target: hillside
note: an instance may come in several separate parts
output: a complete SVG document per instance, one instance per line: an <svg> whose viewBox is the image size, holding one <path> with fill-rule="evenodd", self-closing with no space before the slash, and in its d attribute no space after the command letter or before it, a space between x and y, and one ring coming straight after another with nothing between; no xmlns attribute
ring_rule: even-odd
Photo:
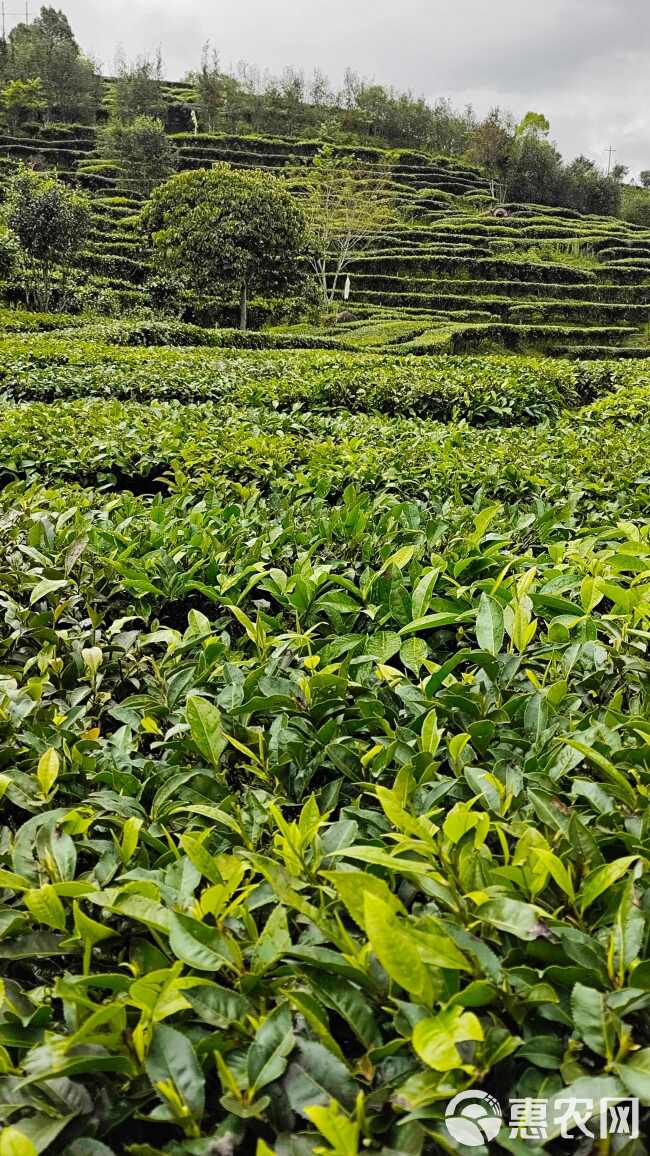
<svg viewBox="0 0 650 1156"><path fill-rule="evenodd" d="M304 135L190 132L184 86L164 86L168 131L186 171L218 161L280 173L286 184L228 170L173 181L148 204L151 248L137 219L144 201L99 147L112 87L104 82L99 124L34 124L0 138L2 190L20 162L61 175L70 186L21 170L10 191L0 335L0 1156L589 1156L650 1156L650 229L550 205L496 203L485 171L456 157L338 142L333 156L354 158L353 195L376 197L380 210L349 268L350 297L329 307L303 286L309 246L309 184L332 159ZM80 70L80 95L98 86L92 63L79 59L60 13L41 15ZM253 299L245 329L250 252L272 272L254 283L282 296ZM169 154L166 131L154 121L156 142ZM173 246L188 247L186 261L168 262ZM327 187L346 178L335 158ZM155 213L169 192L173 219ZM46 282L39 312L35 268ZM70 298L60 289L74 260Z"/></svg>
<svg viewBox="0 0 650 1156"><path fill-rule="evenodd" d="M494 216L488 182L479 170L448 157L432 157L419 152L347 147L333 150L347 156L352 152L371 174L386 171L401 222L379 236L351 267L352 292L346 311L354 320L337 328L337 339L344 344L393 348L401 352L427 350L465 352L483 349L536 350L565 356L644 355L647 349L650 312L650 230L610 217L583 216L571 210L511 203L503 220ZM92 194L94 227L81 263L91 286L101 294L102 307L130 307L147 300L143 289L152 272L134 221L140 203L125 191L123 174L97 153L97 129L70 125L35 128L22 134L0 136L5 175L19 160L51 168ZM171 134L183 168L208 167L215 162L282 172L295 182L323 145L317 141L183 132ZM252 313L258 324L283 320L282 313L263 307ZM232 323L236 311L223 301L222 323ZM190 308L186 320L201 320Z"/></svg>

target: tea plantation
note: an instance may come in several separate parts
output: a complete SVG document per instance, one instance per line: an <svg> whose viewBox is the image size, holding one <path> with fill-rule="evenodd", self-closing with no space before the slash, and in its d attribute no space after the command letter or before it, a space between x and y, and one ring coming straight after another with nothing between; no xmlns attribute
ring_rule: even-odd
<svg viewBox="0 0 650 1156"><path fill-rule="evenodd" d="M422 355L367 350L280 348L296 338L254 334L237 341L269 348L235 348L229 333L155 322L92 323L7 310L0 342L0 676L2 1108L8 1152L64 1152L74 1156L241 1153L488 1153L452 1139L443 1117L454 1094L477 1087L506 1102L545 1101L549 1123L541 1140L503 1125L492 1147L515 1155L573 1151L557 1107L568 1097L592 1102L596 1135L601 1104L639 1098L642 1130L650 1102L650 891L648 887L650 540L648 531L650 362L644 360ZM640 1138L606 1150L640 1156L648 1150Z"/></svg>
<svg viewBox="0 0 650 1156"><path fill-rule="evenodd" d="M647 356L650 348L650 230L610 216L585 216L570 209L518 204L506 205L503 217L494 216L488 182L479 170L450 157L432 157L412 151L340 145L333 155L356 158L371 185L381 171L396 208L396 219L350 263L352 319L338 326L335 340L356 345L405 346L408 352L464 353L498 349L573 357ZM125 187L124 174L98 152L96 127L84 125L33 126L19 135L0 135L4 173L9 175L20 161L50 169L92 195L93 227L78 267L85 283L78 300L105 313L147 304L152 261L137 224L142 197ZM225 161L237 169L255 169L283 174L297 190L323 142L256 136L178 132L171 134L182 169L204 168ZM295 303L253 302L252 320L259 325L295 319ZM221 324L233 324L236 311L232 302L222 300L217 311ZM193 301L186 302L186 321L200 320L201 311ZM169 85L168 100L173 101L175 88Z"/></svg>
<svg viewBox="0 0 650 1156"><path fill-rule="evenodd" d="M137 224L141 200L123 192L123 176L99 157L94 126L52 125L1 138L5 177L24 158L91 192L94 227L79 264L70 313L29 312L7 282L0 323L0 1156L327 1156L460 1154L648 1156L650 1127L650 228L562 209L512 204L498 217L481 171L447 157L355 147L369 175L388 169L399 218L350 264L351 298L336 320L322 321L290 301L251 301L252 332L235 331L236 301L201 303L187 294L176 318L153 308L150 255ZM173 134L186 170L219 162L283 172L297 191L320 142L186 132ZM496 1097L504 1114L489 1131L471 1116L455 1134L444 1119L449 1103L464 1091ZM628 1132L605 1134L608 1108L627 1113ZM565 1105L583 1105L581 1125Z"/></svg>

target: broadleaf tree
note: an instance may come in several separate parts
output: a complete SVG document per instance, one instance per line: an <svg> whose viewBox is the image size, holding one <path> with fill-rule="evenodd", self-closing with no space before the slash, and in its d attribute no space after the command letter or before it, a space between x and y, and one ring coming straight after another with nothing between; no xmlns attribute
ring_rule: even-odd
<svg viewBox="0 0 650 1156"><path fill-rule="evenodd" d="M142 114L129 123L114 120L101 132L99 144L101 152L120 166L120 185L128 193L141 193L148 197L155 187L169 177L178 168L178 151L166 133L162 121Z"/></svg>
<svg viewBox="0 0 650 1156"><path fill-rule="evenodd" d="M129 63L123 56L117 59L117 75L112 87L111 96L111 104L116 120L126 123L130 123L140 116L163 118L165 114L165 103L162 90L163 76L163 63L160 51L153 57L141 56L133 63Z"/></svg>
<svg viewBox="0 0 650 1156"><path fill-rule="evenodd" d="M37 77L30 80L11 80L0 93L0 104L10 131L15 132L29 119L46 111L48 104L41 79Z"/></svg>
<svg viewBox="0 0 650 1156"><path fill-rule="evenodd" d="M90 122L94 121L102 94L102 83L94 63L83 55L65 13L50 6L43 6L38 16L30 23L18 23L8 36L5 64L6 80L32 81L36 78L41 80L46 104L46 114L49 119Z"/></svg>
<svg viewBox="0 0 650 1156"><path fill-rule="evenodd" d="M28 300L44 310L50 309L57 277L60 289L60 304L65 305L69 276L73 264L83 246L91 224L91 210L88 197L68 187L57 177L22 166L12 180L6 206L6 223L18 242L23 281Z"/></svg>
<svg viewBox="0 0 650 1156"><path fill-rule="evenodd" d="M180 273L198 291L216 294L236 294L239 300L241 330L247 329L248 303L252 294L279 296L299 286L304 278L303 256L306 246L305 222L301 208L280 179L260 171L239 171L226 164L220 164L211 169L179 173L155 190L142 215L143 224L152 239L156 261L161 271Z"/></svg>
<svg viewBox="0 0 650 1156"><path fill-rule="evenodd" d="M511 117L495 106L475 130L471 144L468 150L468 158L484 170L489 182L491 195L500 202L505 202L508 190L509 169L511 162L515 129Z"/></svg>
<svg viewBox="0 0 650 1156"><path fill-rule="evenodd" d="M192 77L197 90L199 107L202 125L209 133L217 130L220 115L223 111L226 103L226 78L222 75L218 52L207 42L203 49L200 70Z"/></svg>
<svg viewBox="0 0 650 1156"><path fill-rule="evenodd" d="M544 114L532 111L528 111L517 126L515 136L520 137L525 136L540 137L547 138L550 131L550 123Z"/></svg>

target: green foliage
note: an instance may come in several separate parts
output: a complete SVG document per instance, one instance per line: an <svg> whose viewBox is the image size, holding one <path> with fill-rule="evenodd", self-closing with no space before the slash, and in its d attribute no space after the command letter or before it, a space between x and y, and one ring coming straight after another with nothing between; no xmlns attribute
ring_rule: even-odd
<svg viewBox="0 0 650 1156"><path fill-rule="evenodd" d="M1 349L3 372L0 388L4 396L19 402L65 400L95 396L137 401L155 397L185 402L222 401L244 406L262 406L267 402L277 410L290 411L303 402L311 412L337 412L342 410L447 421L462 420L476 426L533 425L616 390L637 385L646 379L646 372L634 364L565 362L560 360L430 356L398 359L385 355L332 352L260 352L243 356L222 352L224 345L235 346L239 334L222 330L210 331L173 322L121 323L92 328L86 324L80 337L103 342L96 346L57 336L4 341ZM52 329L58 317L9 313L2 323L19 325L27 330ZM256 337L271 344L271 335L249 333L246 337L252 349ZM81 318L66 318L64 323L80 325Z"/></svg>
<svg viewBox="0 0 650 1156"><path fill-rule="evenodd" d="M604 175L592 161L581 155L570 164L564 164L557 148L547 140L551 125L542 113L528 112L516 128L510 115L495 107L474 132L467 154L485 170L490 181L492 194L500 200L568 207L580 212L620 216L621 196L619 181Z"/></svg>
<svg viewBox="0 0 650 1156"><path fill-rule="evenodd" d="M567 167L565 177L567 189L564 199L556 203L565 203L581 212L595 213L605 215L621 215L621 191L619 183L612 177L605 177L593 162L587 158L580 156Z"/></svg>
<svg viewBox="0 0 650 1156"><path fill-rule="evenodd" d="M201 67L195 78L202 126L211 134L218 130L220 120L224 113L228 102L229 90L232 86L229 82L229 78L223 75L219 63L219 56L208 42L203 49Z"/></svg>
<svg viewBox="0 0 650 1156"><path fill-rule="evenodd" d="M129 123L111 122L100 136L99 149L104 156L120 166L120 185L126 192L150 196L156 186L164 182L178 167L177 150L167 135L161 120L145 115L139 115Z"/></svg>
<svg viewBox="0 0 650 1156"><path fill-rule="evenodd" d="M143 214L144 227L152 236L156 259L162 269L179 271L199 290L233 289L241 298L241 329L246 330L248 297L256 292L279 296L301 281L300 258L306 246L304 216L283 183L273 176L260 172L241 172L222 164L211 169L180 173L155 191Z"/></svg>
<svg viewBox="0 0 650 1156"><path fill-rule="evenodd" d="M112 109L115 119L122 124L129 124L141 117L160 119L165 115L165 104L162 88L162 58L159 52L153 59L145 56L140 57L130 65L124 58L118 62L117 76L112 87L111 94Z"/></svg>
<svg viewBox="0 0 650 1156"><path fill-rule="evenodd" d="M492 196L504 201L507 191L507 178L512 146L513 127L510 118L495 107L477 127L468 146L468 156L485 170L489 180Z"/></svg>
<svg viewBox="0 0 650 1156"><path fill-rule="evenodd" d="M536 131L524 131L515 141L508 167L507 185L509 198L522 202L556 205L565 205L582 213L617 216L621 209L621 190L618 182L612 177L606 177L590 159L578 156L570 165L563 165L560 153Z"/></svg>
<svg viewBox="0 0 650 1156"><path fill-rule="evenodd" d="M20 23L13 28L8 38L4 69L7 80L33 84L36 78L41 81L47 112L51 120L94 122L101 94L101 82L92 63L82 55L66 16L61 11L43 5L38 16L30 24ZM40 93L33 92L31 99L39 103L26 106L36 111L41 110ZM14 88L14 95L20 91Z"/></svg>
<svg viewBox="0 0 650 1156"><path fill-rule="evenodd" d="M331 148L326 148L316 156L306 175L300 181L301 204L307 223L310 261L324 305L331 305L336 295L339 283L355 257L372 243L382 231L396 221L395 210L387 183L387 174L380 169L377 173L349 158L337 157Z"/></svg>
<svg viewBox="0 0 650 1156"><path fill-rule="evenodd" d="M317 76L309 89L295 72L260 87L252 76L227 77L206 53L200 111L206 125L231 129L230 136L179 136L180 164L287 167L290 181L227 169L180 174L155 194L145 213L160 271L180 287L173 308L199 325L151 314L166 285L141 289L150 265L134 223L137 201L109 196L119 175L71 125L38 133L44 158L98 191L92 210L43 174L19 172L8 215L54 299L72 263L82 265L101 320L6 309L0 313L0 1048L0 1156L233 1156L422 1156L454 1148L443 1117L452 1095L474 1086L506 1098L640 1097L642 1118L633 1156L646 1156L650 1101L648 867L650 552L648 501L650 362L608 358L635 352L649 300L650 238L619 221L579 217L584 205L611 212L610 185L583 161L570 174L574 212L513 204L503 221L485 215L486 183L476 170L418 154L357 147L322 154L320 142L277 138L315 122L331 137L431 142L437 133L451 153L467 148L474 121L346 76L344 109ZM240 294L281 294L300 284L306 229L288 189L310 196L328 165L355 242L352 313L321 329L306 324L257 334L204 328ZM515 127L496 113L482 141L495 183L515 164L521 192L567 200L567 179L536 113ZM159 64L145 61L112 86L132 143L142 122L194 96L162 85ZM571 350L576 360L439 354L497 346ZM77 49L64 16L44 8L40 31L71 60ZM367 228L365 197L378 175L391 215ZM236 137L237 121L257 119L273 136ZM105 303L136 305L128 320L105 322ZM543 1150L563 1156L567 1144L552 1131ZM146 121L146 140L164 148L160 127Z"/></svg>
<svg viewBox="0 0 650 1156"><path fill-rule="evenodd" d="M350 70L346 70L343 87L336 92L327 77L318 68L309 79L296 69L288 68L279 77L266 73L262 76L246 62L239 65L236 74L221 67L218 53L208 44L204 47L200 68L188 77L196 90L202 127L211 132L254 132L261 135L288 133L306 139L317 136L332 142L377 142L397 148L426 148L432 152L460 156L465 150L475 127L475 118L471 109L456 110L447 99L439 99L430 105L422 99L364 80Z"/></svg>
<svg viewBox="0 0 650 1156"><path fill-rule="evenodd" d="M43 84L40 78L28 80L17 79L9 81L0 94L0 104L4 112L10 131L17 131L23 123L47 108L47 101Z"/></svg>
<svg viewBox="0 0 650 1156"><path fill-rule="evenodd" d="M0 472L0 1044L1 1153L64 1156L205 1156L209 1152L314 1152L334 1156L449 1150L444 1111L454 1093L482 1086L502 1098L639 1097L646 1137L650 1091L647 793L650 782L648 436L649 363L584 363L510 358L402 358L361 353L210 349L206 332L173 322L78 326L74 332L47 333L52 316L5 316L27 329L1 339Z"/></svg>
<svg viewBox="0 0 650 1156"><path fill-rule="evenodd" d="M550 122L543 114L529 111L523 118L516 128L516 136L520 136L547 137L550 131Z"/></svg>
<svg viewBox="0 0 650 1156"><path fill-rule="evenodd" d="M66 280L72 265L82 247L90 225L90 204L85 196L70 189L55 177L40 173L22 166L12 180L6 210L6 222L19 243L23 269L24 284L30 297L40 309L48 310L52 297L55 273L59 272L62 282L62 299L65 300Z"/></svg>
<svg viewBox="0 0 650 1156"><path fill-rule="evenodd" d="M523 132L514 142L508 165L507 178L508 198L518 202L556 204L561 203L562 165L561 156L554 146L534 132Z"/></svg>
<svg viewBox="0 0 650 1156"><path fill-rule="evenodd" d="M650 183L642 188L627 185L622 189L623 203L622 215L624 219L635 225L638 225L646 229L650 228Z"/></svg>

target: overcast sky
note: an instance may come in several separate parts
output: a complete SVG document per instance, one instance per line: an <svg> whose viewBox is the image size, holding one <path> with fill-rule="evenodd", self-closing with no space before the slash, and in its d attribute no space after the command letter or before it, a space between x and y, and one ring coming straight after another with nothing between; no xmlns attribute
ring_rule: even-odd
<svg viewBox="0 0 650 1156"><path fill-rule="evenodd" d="M521 116L530 109L546 113L551 122L552 136L568 159L582 150L605 166L610 143L617 149L616 159L635 170L650 168L650 0L57 0L49 1L66 10L81 44L110 72L118 45L131 57L162 47L167 75L174 80L199 63L202 44L210 38L226 65L243 59L277 73L287 64L309 70L318 65L338 83L347 65L367 78L433 99L447 95L459 106L471 101L481 113L497 102Z"/></svg>

